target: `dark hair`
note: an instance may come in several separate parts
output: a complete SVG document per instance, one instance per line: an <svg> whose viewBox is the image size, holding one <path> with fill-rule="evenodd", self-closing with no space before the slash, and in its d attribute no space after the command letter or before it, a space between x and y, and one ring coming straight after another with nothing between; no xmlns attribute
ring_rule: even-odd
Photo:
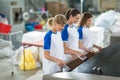
<svg viewBox="0 0 120 80"><path fill-rule="evenodd" d="M88 19L91 18L92 18L92 14L88 12L84 12L79 23L79 26L82 26L86 24Z"/></svg>
<svg viewBox="0 0 120 80"><path fill-rule="evenodd" d="M73 17L76 16L77 14L81 14L80 13L77 9L73 8L72 9L68 9L65 14L67 20L69 20L71 14Z"/></svg>

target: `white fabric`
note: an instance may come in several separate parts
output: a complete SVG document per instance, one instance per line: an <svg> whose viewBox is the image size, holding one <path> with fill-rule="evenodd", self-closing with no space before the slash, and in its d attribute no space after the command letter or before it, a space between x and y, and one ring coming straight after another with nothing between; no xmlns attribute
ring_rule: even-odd
<svg viewBox="0 0 120 80"><path fill-rule="evenodd" d="M74 50L81 51L82 52L84 50L79 49L79 43L78 45L79 41L79 34L75 25L73 23L73 27L70 27L69 25L68 30L68 35L69 35L67 43L68 47ZM72 59L72 56L68 54L65 54L66 61L68 61ZM77 67L74 71L73 69L73 72L78 72L78 68Z"/></svg>
<svg viewBox="0 0 120 80"><path fill-rule="evenodd" d="M98 27L94 26L90 28L90 30L93 34L91 38L93 40L94 44L98 45L99 46L103 47L104 43L103 45L104 35L104 31L105 31L103 27Z"/></svg>
<svg viewBox="0 0 120 80"><path fill-rule="evenodd" d="M44 37L46 33L47 32L43 32L34 31L26 33L23 35L22 42L37 42L44 39Z"/></svg>
<svg viewBox="0 0 120 80"><path fill-rule="evenodd" d="M72 27L68 27L68 36L69 34L67 45L68 43L68 47L74 50L78 50L78 46L79 36L77 29L78 28Z"/></svg>
<svg viewBox="0 0 120 80"><path fill-rule="evenodd" d="M92 32L88 29L90 28L84 27L83 28L83 39L82 40L85 47L89 49L93 47L93 43L94 43L92 39Z"/></svg>
<svg viewBox="0 0 120 80"><path fill-rule="evenodd" d="M108 10L110 11L105 11L107 12L103 13L95 19L94 27L95 26L102 27L106 29L107 29L112 26L115 20L115 17L114 16L116 12L112 10Z"/></svg>
<svg viewBox="0 0 120 80"><path fill-rule="evenodd" d="M68 27L67 31L68 29L68 39L67 43L68 47L74 50L78 50L78 45L79 39L79 35L76 27ZM69 54L65 54L66 56L66 60L68 61L72 59L72 56Z"/></svg>
<svg viewBox="0 0 120 80"><path fill-rule="evenodd" d="M82 40L85 47L89 49L92 49L94 43L95 44L99 46L103 46L104 44L103 45L104 33L104 28L100 27L94 27L96 26L89 28L83 27L83 40Z"/></svg>
<svg viewBox="0 0 120 80"><path fill-rule="evenodd" d="M50 51L50 55L56 58L63 60L65 60L65 57L63 44L61 36L61 33L59 32L55 33L57 34L52 33L51 38L51 42ZM56 72L61 70L61 69L58 65L58 64L52 61L48 60L44 58L43 61L43 70L45 74L55 73Z"/></svg>
<svg viewBox="0 0 120 80"><path fill-rule="evenodd" d="M110 30L110 32L114 33L112 34L116 33L119 33L120 31L120 12L117 12L113 10L108 10L110 11L106 11L106 12L101 14L95 19L94 26L101 27L105 28L105 30Z"/></svg>
<svg viewBox="0 0 120 80"><path fill-rule="evenodd" d="M12 53L12 45L11 41L8 41L0 39L0 57L11 57Z"/></svg>
<svg viewBox="0 0 120 80"><path fill-rule="evenodd" d="M114 14L115 19L113 24L114 25L110 26L110 31L113 33L120 33L120 13L116 12L115 16Z"/></svg>

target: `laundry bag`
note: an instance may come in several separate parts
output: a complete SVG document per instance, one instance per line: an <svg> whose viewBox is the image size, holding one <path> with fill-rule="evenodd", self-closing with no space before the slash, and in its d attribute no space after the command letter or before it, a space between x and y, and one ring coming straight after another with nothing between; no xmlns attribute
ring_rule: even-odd
<svg viewBox="0 0 120 80"><path fill-rule="evenodd" d="M31 70L36 69L36 62L33 56L33 54L31 50L29 49L25 49L23 55L21 57L19 65L21 70Z"/></svg>

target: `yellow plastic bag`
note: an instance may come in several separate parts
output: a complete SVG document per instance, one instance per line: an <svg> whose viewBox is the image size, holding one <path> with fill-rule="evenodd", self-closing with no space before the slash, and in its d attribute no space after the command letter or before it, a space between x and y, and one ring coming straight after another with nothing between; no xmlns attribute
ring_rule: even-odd
<svg viewBox="0 0 120 80"><path fill-rule="evenodd" d="M21 70L31 70L36 69L36 63L33 56L32 51L28 49L25 49L20 61L20 64L19 65Z"/></svg>

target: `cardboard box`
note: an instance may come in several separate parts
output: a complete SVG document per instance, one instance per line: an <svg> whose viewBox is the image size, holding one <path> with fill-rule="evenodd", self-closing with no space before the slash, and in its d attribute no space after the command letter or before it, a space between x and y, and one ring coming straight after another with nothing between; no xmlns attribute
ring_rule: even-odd
<svg viewBox="0 0 120 80"><path fill-rule="evenodd" d="M111 9L117 9L118 7L118 0L100 0L100 11L105 11Z"/></svg>
<svg viewBox="0 0 120 80"><path fill-rule="evenodd" d="M51 16L55 16L57 14L61 14L65 13L67 9L68 9L66 4L65 3L57 2L47 2L46 4L47 10L53 15Z"/></svg>

